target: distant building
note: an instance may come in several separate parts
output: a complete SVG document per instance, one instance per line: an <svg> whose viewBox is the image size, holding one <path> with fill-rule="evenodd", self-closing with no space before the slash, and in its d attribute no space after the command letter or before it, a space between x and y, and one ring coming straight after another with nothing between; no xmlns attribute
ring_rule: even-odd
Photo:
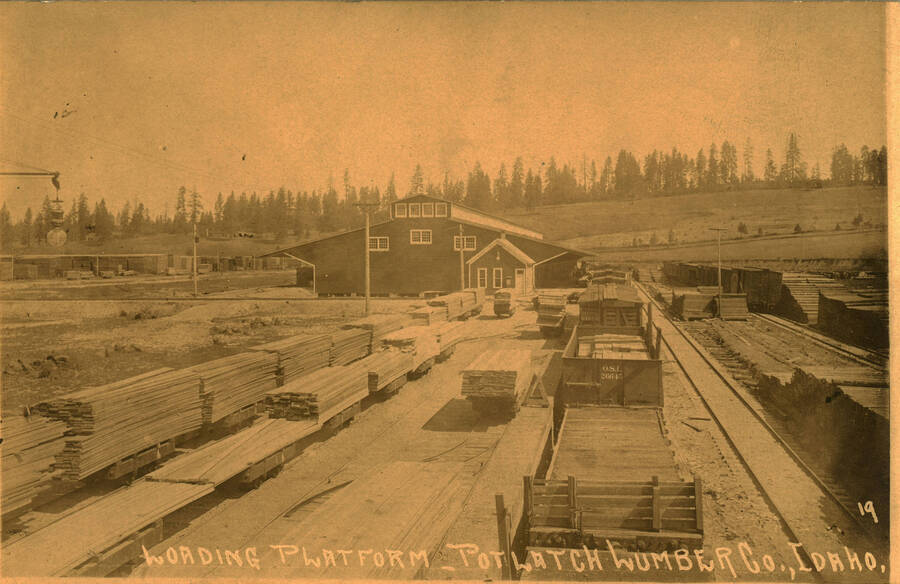
<svg viewBox="0 0 900 584"><path fill-rule="evenodd" d="M571 286L577 261L590 254L556 243L546 241L541 233L459 204L424 195L416 195L394 202L391 207L391 219L370 227L371 293L378 295L417 295L426 290L453 291L461 288L461 279L465 279L465 287L484 287L490 293L499 288L515 288L526 294L535 288ZM315 265L316 291L321 294L363 294L365 288L364 229L361 228L272 252L264 255L292 257Z"/></svg>

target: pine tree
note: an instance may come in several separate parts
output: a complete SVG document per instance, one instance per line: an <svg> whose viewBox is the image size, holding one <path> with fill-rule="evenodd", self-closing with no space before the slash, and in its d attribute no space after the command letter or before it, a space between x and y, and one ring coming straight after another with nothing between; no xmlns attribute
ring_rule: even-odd
<svg viewBox="0 0 900 584"><path fill-rule="evenodd" d="M707 162L707 168L706 183L708 188L712 190L716 189L719 185L721 176L717 154L717 148L714 142L709 147L709 154Z"/></svg>
<svg viewBox="0 0 900 584"><path fill-rule="evenodd" d="M600 190L602 194L607 195L612 194L614 187L614 176L611 157L607 155L600 177Z"/></svg>
<svg viewBox="0 0 900 584"><path fill-rule="evenodd" d="M790 133L785 156L785 162L782 168L782 178L789 186L798 186L805 178L805 166L802 160L797 140L795 133Z"/></svg>
<svg viewBox="0 0 900 584"><path fill-rule="evenodd" d="M743 154L743 169L741 181L745 183L751 183L755 181L755 178L753 168L753 147L750 138L748 137L745 142Z"/></svg>
<svg viewBox="0 0 900 584"><path fill-rule="evenodd" d="M510 179L508 195L510 207L519 207L523 205L524 201L524 192L525 186L524 181L525 177L524 172L524 163L522 157L517 157L514 162L511 179Z"/></svg>
<svg viewBox="0 0 900 584"><path fill-rule="evenodd" d="M707 161L702 147L697 153L695 165L695 189L702 190L706 185Z"/></svg>
<svg viewBox="0 0 900 584"><path fill-rule="evenodd" d="M509 199L509 187L505 163L501 163L497 176L494 180L493 193L493 199L497 208L504 209L508 209L511 207Z"/></svg>
<svg viewBox="0 0 900 584"><path fill-rule="evenodd" d="M468 180L466 185L465 204L474 208L482 210L488 210L491 200L491 182L490 178L482 169L480 162L476 161L473 171L469 173Z"/></svg>
<svg viewBox="0 0 900 584"><path fill-rule="evenodd" d="M767 149L766 154L766 161L764 173L764 180L768 186L772 186L775 184L778 177L777 171L774 160L772 149Z"/></svg>
<svg viewBox="0 0 900 584"><path fill-rule="evenodd" d="M420 164L417 164L412 175L410 183L410 189L407 196L410 196L424 194L425 190L423 170Z"/></svg>
<svg viewBox="0 0 900 584"><path fill-rule="evenodd" d="M219 192L215 203L214 210L214 221L217 226L221 226L224 220L224 204L225 206L224 198L221 192Z"/></svg>
<svg viewBox="0 0 900 584"><path fill-rule="evenodd" d="M198 223L203 210L202 200L195 187L191 192L188 204L189 218L190 223Z"/></svg>
<svg viewBox="0 0 900 584"><path fill-rule="evenodd" d="M5 201L4 201L0 210L0 246L5 250L10 250L14 238L13 227L10 214Z"/></svg>
<svg viewBox="0 0 900 584"><path fill-rule="evenodd" d="M386 207L398 199L396 191L395 181L395 177L392 171L388 185L386 189L384 199Z"/></svg>

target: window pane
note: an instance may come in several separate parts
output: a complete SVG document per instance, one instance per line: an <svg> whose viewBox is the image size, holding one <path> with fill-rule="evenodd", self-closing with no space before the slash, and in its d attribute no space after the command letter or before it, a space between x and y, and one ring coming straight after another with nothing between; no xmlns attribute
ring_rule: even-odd
<svg viewBox="0 0 900 584"><path fill-rule="evenodd" d="M420 205L417 203L410 203L409 206L409 216L412 217L419 217L420 215Z"/></svg>
<svg viewBox="0 0 900 584"><path fill-rule="evenodd" d="M395 204L395 217L407 217L407 206L405 203Z"/></svg>
<svg viewBox="0 0 900 584"><path fill-rule="evenodd" d="M435 203L435 215L438 217L443 217L447 216L447 203Z"/></svg>
<svg viewBox="0 0 900 584"><path fill-rule="evenodd" d="M422 217L432 217L434 213L433 207L433 203L422 203Z"/></svg>

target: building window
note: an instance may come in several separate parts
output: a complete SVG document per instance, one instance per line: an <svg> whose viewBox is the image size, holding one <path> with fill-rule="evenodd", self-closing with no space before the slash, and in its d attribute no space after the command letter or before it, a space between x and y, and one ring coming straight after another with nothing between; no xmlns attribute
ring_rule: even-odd
<svg viewBox="0 0 900 584"><path fill-rule="evenodd" d="M498 289L503 287L503 271L502 267L495 267L492 272L493 278L493 288Z"/></svg>
<svg viewBox="0 0 900 584"><path fill-rule="evenodd" d="M454 251L474 251L476 248L476 236L454 236Z"/></svg>
<svg viewBox="0 0 900 584"><path fill-rule="evenodd" d="M395 218L402 218L407 216L407 203L399 203L395 205Z"/></svg>
<svg viewBox="0 0 900 584"><path fill-rule="evenodd" d="M420 203L409 203L409 217L420 217Z"/></svg>
<svg viewBox="0 0 900 584"><path fill-rule="evenodd" d="M433 203L422 203L422 217L434 217L434 207Z"/></svg>
<svg viewBox="0 0 900 584"><path fill-rule="evenodd" d="M478 282L478 288L487 288L487 268L478 268L477 276Z"/></svg>
<svg viewBox="0 0 900 584"><path fill-rule="evenodd" d="M447 217L447 203L435 203L435 217Z"/></svg>
<svg viewBox="0 0 900 584"><path fill-rule="evenodd" d="M386 236L378 236L374 237L369 237L369 251L389 251L389 238Z"/></svg>
<svg viewBox="0 0 900 584"><path fill-rule="evenodd" d="M432 231L423 229L411 229L410 232L410 243L414 245L430 245L432 242Z"/></svg>

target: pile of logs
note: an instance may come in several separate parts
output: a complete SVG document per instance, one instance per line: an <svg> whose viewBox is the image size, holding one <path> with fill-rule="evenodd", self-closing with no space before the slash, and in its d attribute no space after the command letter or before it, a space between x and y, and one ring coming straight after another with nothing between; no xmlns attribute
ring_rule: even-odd
<svg viewBox="0 0 900 584"><path fill-rule="evenodd" d="M200 377L204 424L214 423L246 406L262 401L267 393L277 386L278 354L262 351L253 351L230 356L191 367L186 370Z"/></svg>
<svg viewBox="0 0 900 584"><path fill-rule="evenodd" d="M330 359L330 363L331 367L345 365L362 358L368 355L371 349L372 331L366 329L352 328L335 332L332 336L332 341Z"/></svg>
<svg viewBox="0 0 900 584"><path fill-rule="evenodd" d="M29 506L35 496L48 487L56 472L54 465L55 457L62 451L65 425L62 421L52 421L42 417L3 416L3 425L2 478L2 512L5 517Z"/></svg>
<svg viewBox="0 0 900 584"><path fill-rule="evenodd" d="M196 373L188 369L174 370L164 368L107 385L86 389L39 404L35 409L45 417L66 422L65 447L57 457L57 465L66 479L81 480L129 456L168 440L200 428L202 423L201 410L200 381Z"/></svg>
<svg viewBox="0 0 900 584"><path fill-rule="evenodd" d="M252 350L269 352L278 355L278 366L282 384L293 380L300 376L329 365L331 352L331 335L325 334L318 335L299 335L253 347Z"/></svg>
<svg viewBox="0 0 900 584"><path fill-rule="evenodd" d="M382 347L387 348L395 348L405 352L412 353L414 370L430 359L436 358L442 351L435 335L435 328L424 326L411 326L385 335L382 340Z"/></svg>
<svg viewBox="0 0 900 584"><path fill-rule="evenodd" d="M388 333L398 330L410 324L412 318L407 314L377 314L358 319L346 324L341 328L348 329L354 328L365 329L371 331L371 343L370 352L377 350L380 345L381 338Z"/></svg>
<svg viewBox="0 0 900 584"><path fill-rule="evenodd" d="M513 403L519 400L531 382L532 370L532 359L531 352L527 350L502 349L487 352L480 355L462 372L462 395L467 398L490 399Z"/></svg>
<svg viewBox="0 0 900 584"><path fill-rule="evenodd" d="M285 418L289 420L299 420L309 418L317 418L321 421L326 421L331 415L363 399L368 393L368 376L366 371L357 364L324 368L304 376L266 394L266 406L270 418Z"/></svg>

